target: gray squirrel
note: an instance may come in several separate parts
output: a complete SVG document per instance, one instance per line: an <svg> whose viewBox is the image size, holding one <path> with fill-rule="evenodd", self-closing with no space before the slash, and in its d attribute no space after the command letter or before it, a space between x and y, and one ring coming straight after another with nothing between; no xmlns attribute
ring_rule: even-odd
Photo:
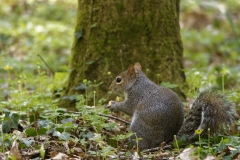
<svg viewBox="0 0 240 160"><path fill-rule="evenodd" d="M131 131L135 132L138 138L143 138L139 142L139 148L142 150L157 147L163 142L171 142L175 134L178 137L185 135L190 139L196 136L195 130L203 130L203 134L206 133L209 127L212 134L218 132L223 125L233 125L238 116L234 108L232 103L227 100L222 94L217 93L215 89L210 89L204 92L200 93L194 102L192 107L184 122L184 111L182 103L180 99L176 93L170 89L158 85L153 82L142 72L140 63L136 62L134 65L130 65L127 70L120 73L112 82L109 88L112 92L123 93L125 98L124 102L118 102L112 101L107 107L112 111L120 111L128 115L132 116L130 127Z"/></svg>

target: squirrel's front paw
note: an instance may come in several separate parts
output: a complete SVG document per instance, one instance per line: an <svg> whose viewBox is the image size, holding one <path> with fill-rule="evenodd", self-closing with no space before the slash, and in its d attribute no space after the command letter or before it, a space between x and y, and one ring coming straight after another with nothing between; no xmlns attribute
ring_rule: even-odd
<svg viewBox="0 0 240 160"><path fill-rule="evenodd" d="M117 102L113 101L109 101L108 105L105 107L107 108L111 111L115 111L115 108L112 106Z"/></svg>

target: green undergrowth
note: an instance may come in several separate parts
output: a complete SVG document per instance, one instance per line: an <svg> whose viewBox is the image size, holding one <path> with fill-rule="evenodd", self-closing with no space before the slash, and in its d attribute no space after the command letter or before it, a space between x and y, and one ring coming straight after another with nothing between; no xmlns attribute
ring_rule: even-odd
<svg viewBox="0 0 240 160"><path fill-rule="evenodd" d="M66 97L77 101L77 112L71 112L57 106L69 70L68 65L70 57L70 50L74 34L73 32L75 24L76 4L71 1L13 1L1 1L0 18L0 103L1 116L0 149L2 154L10 150L14 143L18 141L18 147L22 154L30 150L40 150L38 157L53 158L49 155L54 151L63 152L67 145L69 150L68 155L77 155L83 158L101 157L103 159L125 159L135 157L163 157L161 152L144 152L137 154L138 148L132 148L127 145L127 139L135 134L128 131L129 125L107 116L114 114L104 108L107 104L105 96L97 100L97 87L102 84L91 80L85 80L78 87L85 89L85 93L81 95L74 95ZM181 3L181 17L182 29L181 34L184 47L184 62L186 78L189 87L184 91L187 97L186 108L191 104L193 100L201 90L215 86L219 87L236 106L238 110L240 101L239 84L239 65L240 57L239 32L240 24L237 20L239 1L223 2L214 1L210 3L199 1L185 1ZM186 148L194 148L193 156L202 159L207 156L211 155L220 159L233 159L240 154L239 141L240 120L236 124L236 131L229 136L220 134L206 139L199 134L199 139L187 146L182 146L180 142L175 149L166 151L164 157L176 157ZM195 26L190 21L192 17L200 22L200 26ZM173 89L177 85L166 82L161 84ZM113 115L129 121L129 117L117 113ZM95 105L89 107L90 102Z"/></svg>

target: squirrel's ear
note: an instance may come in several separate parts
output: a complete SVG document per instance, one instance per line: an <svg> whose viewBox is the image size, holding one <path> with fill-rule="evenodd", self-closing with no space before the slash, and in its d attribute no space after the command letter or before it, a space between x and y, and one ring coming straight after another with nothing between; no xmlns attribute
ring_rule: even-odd
<svg viewBox="0 0 240 160"><path fill-rule="evenodd" d="M134 68L140 70L141 70L141 66L139 62L137 62L134 64Z"/></svg>
<svg viewBox="0 0 240 160"><path fill-rule="evenodd" d="M132 74L130 75L135 74L135 69L133 65L131 65L133 64L129 65L128 69L128 73Z"/></svg>

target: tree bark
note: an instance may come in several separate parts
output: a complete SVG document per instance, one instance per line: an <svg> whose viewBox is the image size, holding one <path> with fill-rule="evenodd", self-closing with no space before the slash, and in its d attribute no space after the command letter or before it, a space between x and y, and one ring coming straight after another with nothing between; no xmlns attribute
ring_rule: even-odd
<svg viewBox="0 0 240 160"><path fill-rule="evenodd" d="M184 94L180 91L185 82L185 76L182 67L183 49L180 35L179 18L179 0L91 0L78 0L77 19L74 41L72 48L71 69L66 86L65 95L70 96L79 93L78 87L83 81L83 79L94 80L98 82L102 81L103 83L99 88L97 95L99 97L104 97L113 78L122 71L127 69L128 65L140 62L144 71L150 79L157 83L164 82L174 83L179 85L177 92L182 98ZM74 101L67 101L65 98L60 104L65 107L74 106Z"/></svg>

